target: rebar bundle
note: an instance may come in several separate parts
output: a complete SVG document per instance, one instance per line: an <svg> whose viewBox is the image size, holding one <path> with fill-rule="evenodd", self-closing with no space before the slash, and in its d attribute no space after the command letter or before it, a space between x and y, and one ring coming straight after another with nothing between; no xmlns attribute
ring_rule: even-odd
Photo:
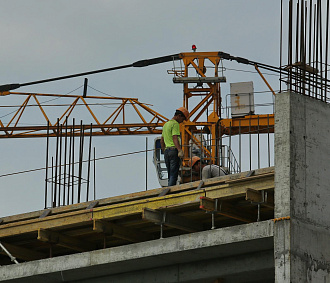
<svg viewBox="0 0 330 283"><path fill-rule="evenodd" d="M294 92L316 98L327 103L328 99L329 82L328 77L328 59L329 37L329 0L293 0L285 1L281 0L281 27L280 50L280 64L284 69L280 76L280 80L287 85L288 90ZM287 46L287 52L283 51L285 46Z"/></svg>

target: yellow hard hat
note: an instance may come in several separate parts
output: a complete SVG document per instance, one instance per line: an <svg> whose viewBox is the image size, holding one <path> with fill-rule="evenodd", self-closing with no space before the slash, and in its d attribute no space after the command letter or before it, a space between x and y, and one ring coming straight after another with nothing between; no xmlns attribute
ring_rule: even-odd
<svg viewBox="0 0 330 283"><path fill-rule="evenodd" d="M189 114L188 110L184 107L180 107L177 109L175 110L181 111L184 115L186 120L188 120L189 116Z"/></svg>
<svg viewBox="0 0 330 283"><path fill-rule="evenodd" d="M191 160L189 160L189 167L193 167L196 163L196 162L200 161L200 158L197 156L193 156Z"/></svg>

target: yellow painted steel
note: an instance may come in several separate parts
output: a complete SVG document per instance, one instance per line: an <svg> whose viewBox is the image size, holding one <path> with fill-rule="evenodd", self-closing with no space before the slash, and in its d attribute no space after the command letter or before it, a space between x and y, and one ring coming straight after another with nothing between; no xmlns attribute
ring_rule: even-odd
<svg viewBox="0 0 330 283"><path fill-rule="evenodd" d="M224 198L222 199L237 197L244 197L246 193L246 189L252 189L257 191L262 190L274 190L274 174L270 173L263 176L258 176L258 178L250 178L252 179L247 178L243 181L232 182L228 182L221 186L214 186L208 187L205 191L205 196L211 198Z"/></svg>
<svg viewBox="0 0 330 283"><path fill-rule="evenodd" d="M57 123L66 123L66 120L77 106L80 100L91 115L96 124L93 128L92 135L123 135L146 134L157 134L161 133L162 125L169 119L152 109L145 104L140 102L135 98L121 98L109 97L89 96L88 99L95 99L107 101L112 101L117 100L121 101L116 109L102 122L92 110L87 102L87 98L83 98L82 96L72 95L49 94L31 93L16 93L14 92L10 94L26 95L27 97L19 108L14 114L7 125L4 125L0 120L0 138L15 138L42 137L46 136L47 127L34 126L26 127L18 126L22 116L27 107L31 97L35 98L36 103L44 118L46 123L49 122L50 130L54 130L51 126L57 126ZM44 108L37 98L38 96L61 97L71 98L73 101L60 117L58 121L51 122L48 117ZM125 123L125 108L132 106L132 112L133 110L142 121L139 123ZM80 136L80 128L77 127L73 135ZM143 116L146 113L151 116L151 120L149 121ZM50 136L56 136L54 131ZM123 118L121 122L119 122L119 117ZM84 125L84 129L86 130L88 125Z"/></svg>
<svg viewBox="0 0 330 283"><path fill-rule="evenodd" d="M35 232L39 229L67 228L86 223L92 223L92 211L83 210L82 211L72 212L63 214L28 220L20 221L12 223L6 224L0 226L0 238L22 234Z"/></svg>

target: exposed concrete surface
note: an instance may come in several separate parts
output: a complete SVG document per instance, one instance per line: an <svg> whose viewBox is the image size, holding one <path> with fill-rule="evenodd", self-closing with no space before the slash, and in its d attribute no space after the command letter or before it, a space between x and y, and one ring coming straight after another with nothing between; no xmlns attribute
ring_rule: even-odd
<svg viewBox="0 0 330 283"><path fill-rule="evenodd" d="M330 105L317 100L292 93L276 94L275 136L275 217L281 217L290 216L290 220L276 222L274 226L275 266L276 282L330 282L330 196L329 192L330 180L330 129L329 125L330 115Z"/></svg>
<svg viewBox="0 0 330 283"><path fill-rule="evenodd" d="M235 226L151 241L83 253L14 265L0 267L0 281L5 282L60 282L76 280L80 282L84 279L88 282L105 282L100 277L107 276L110 281L111 276L124 276L122 278L130 278L129 272L139 272L141 277L135 278L132 282L190 282L199 280L195 282L208 282L207 279L213 279L219 276L236 277L236 281L230 282L249 282L247 276L252 270L257 271L272 279L264 282L273 282L274 278L273 245L273 222L271 220L261 222ZM152 281L152 278L158 278L158 281ZM223 268L219 267L219 263L223 264ZM159 281L161 277L165 281Z"/></svg>
<svg viewBox="0 0 330 283"><path fill-rule="evenodd" d="M92 279L78 280L85 283L89 282L97 283L106 282L120 282L124 283L139 282L164 282L168 283L173 282L213 282L218 278L225 278L226 283L252 282L254 283L260 280L260 282L274 282L274 272L273 249L256 253L251 253L238 256L228 257L221 259L210 259L202 261L193 262L182 264L173 265L152 269L132 272L116 275L102 277Z"/></svg>

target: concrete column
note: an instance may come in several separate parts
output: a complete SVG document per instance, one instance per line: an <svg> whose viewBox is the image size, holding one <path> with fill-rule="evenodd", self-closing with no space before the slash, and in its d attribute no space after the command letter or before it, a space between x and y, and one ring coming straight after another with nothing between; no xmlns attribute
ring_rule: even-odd
<svg viewBox="0 0 330 283"><path fill-rule="evenodd" d="M330 105L314 99L292 93L282 93L276 95L275 104L275 216L279 220L274 223L274 238L275 270L276 282L330 282L330 147ZM283 217L290 217L290 220L280 219Z"/></svg>

